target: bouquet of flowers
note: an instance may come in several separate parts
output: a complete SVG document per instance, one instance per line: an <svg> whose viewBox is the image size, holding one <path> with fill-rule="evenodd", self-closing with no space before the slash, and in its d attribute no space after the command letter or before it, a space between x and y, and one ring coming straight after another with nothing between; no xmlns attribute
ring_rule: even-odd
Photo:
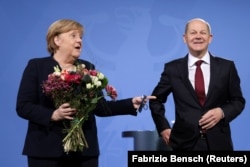
<svg viewBox="0 0 250 167"><path fill-rule="evenodd" d="M75 115L73 120L65 120L63 133L67 133L63 140L64 152L74 151L81 151L85 148L88 148L88 144L85 138L82 128L83 123L88 119L89 112L94 110L98 101L103 95L101 92L104 88L106 91L108 96L110 96L114 101L117 96L117 92L112 86L108 85L108 79L104 75L104 74L96 70L88 70L84 64L78 64L74 66L74 70L70 71L64 70L60 70L59 66L54 66L54 72L48 75L48 79L42 83L42 88L44 93L52 98L56 108L58 108L61 104L66 103L70 103L71 108L75 108L77 111Z"/></svg>

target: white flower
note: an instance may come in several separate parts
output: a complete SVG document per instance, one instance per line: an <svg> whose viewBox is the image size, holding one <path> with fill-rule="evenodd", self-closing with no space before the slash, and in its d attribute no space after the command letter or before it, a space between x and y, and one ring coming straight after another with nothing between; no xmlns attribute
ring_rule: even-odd
<svg viewBox="0 0 250 167"><path fill-rule="evenodd" d="M81 64L82 68L85 68L86 67L85 64Z"/></svg>
<svg viewBox="0 0 250 167"><path fill-rule="evenodd" d="M92 82L93 83L97 82L99 80L97 76L91 76Z"/></svg>
<svg viewBox="0 0 250 167"><path fill-rule="evenodd" d="M62 75L60 74L62 73L57 71L53 73L53 75L58 76Z"/></svg>
<svg viewBox="0 0 250 167"><path fill-rule="evenodd" d="M102 85L101 81L98 80L98 81L93 84L97 87L100 87Z"/></svg>
<svg viewBox="0 0 250 167"><path fill-rule="evenodd" d="M61 71L59 67L60 66L55 66L54 69L53 75L58 76L62 75L61 74Z"/></svg>
<svg viewBox="0 0 250 167"><path fill-rule="evenodd" d="M98 78L101 80L105 79L104 78L104 74L100 72L100 73L97 74Z"/></svg>
<svg viewBox="0 0 250 167"><path fill-rule="evenodd" d="M86 86L87 89L91 89L92 88L92 84L91 83L87 83Z"/></svg>
<svg viewBox="0 0 250 167"><path fill-rule="evenodd" d="M91 76L92 80L92 82L96 87L100 87L102 84L100 80L99 80L97 76Z"/></svg>

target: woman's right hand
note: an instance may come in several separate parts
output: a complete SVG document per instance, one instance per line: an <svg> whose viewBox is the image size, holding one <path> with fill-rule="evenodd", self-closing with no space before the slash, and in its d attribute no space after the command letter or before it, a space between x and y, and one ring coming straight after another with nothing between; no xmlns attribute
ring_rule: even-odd
<svg viewBox="0 0 250 167"><path fill-rule="evenodd" d="M65 103L63 104L57 109L53 112L51 119L53 121L58 121L66 119L71 120L72 120L75 118L73 117L76 112L76 109L72 108L71 108L69 103Z"/></svg>

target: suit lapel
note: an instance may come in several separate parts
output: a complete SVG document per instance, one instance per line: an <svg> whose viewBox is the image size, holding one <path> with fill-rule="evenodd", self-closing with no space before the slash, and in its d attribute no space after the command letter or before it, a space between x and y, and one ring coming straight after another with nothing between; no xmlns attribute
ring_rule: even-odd
<svg viewBox="0 0 250 167"><path fill-rule="evenodd" d="M199 102L196 95L195 91L189 79L188 64L188 57L187 55L182 59L181 59L180 63L178 65L178 70L179 70L181 75L181 79L185 85L187 89L188 90L189 90L191 95L196 99L197 99L198 104Z"/></svg>
<svg viewBox="0 0 250 167"><path fill-rule="evenodd" d="M216 81L218 81L219 74L220 70L220 66L214 57L210 54L210 80L208 90L207 97L206 101L208 101L212 96L214 89L213 89L216 83Z"/></svg>

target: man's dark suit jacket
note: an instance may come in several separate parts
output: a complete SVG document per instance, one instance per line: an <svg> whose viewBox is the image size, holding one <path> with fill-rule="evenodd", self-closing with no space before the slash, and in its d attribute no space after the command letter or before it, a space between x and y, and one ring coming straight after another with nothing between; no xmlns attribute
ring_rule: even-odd
<svg viewBox="0 0 250 167"><path fill-rule="evenodd" d="M242 95L240 84L240 79L237 73L236 67L232 61L226 60L221 58L215 57L210 54L210 82L206 100L204 106L200 105L194 89L188 77L188 56L173 61L165 64L164 71L162 72L160 80L153 91L152 95L157 97L156 101L151 99L149 103L153 119L155 123L158 133L167 128L171 128L169 123L165 116L165 111L164 104L166 101L169 94L172 93L175 105L175 122L172 128L170 138L170 143L174 150L192 150L192 148L199 137L200 128L198 122L204 113L213 108L220 107L224 112L224 118L214 127L208 130L207 131L207 138L209 146L211 150L233 150L233 146L231 136L231 132L229 123L241 113L245 105L245 100Z"/></svg>
<svg viewBox="0 0 250 167"><path fill-rule="evenodd" d="M30 60L24 71L20 85L18 93L17 98L16 110L18 115L23 118L28 120L28 128L25 142L23 152L24 155L32 156L37 157L58 157L63 156L64 152L62 144L62 140L65 134L62 133L63 126L62 121L58 122L52 122L51 119L52 114L55 109L52 102L42 91L41 85L43 81L47 80L49 74L53 72L54 66L59 65L52 57L38 58ZM135 109L132 104L132 98L114 101L106 101L103 97L99 102L94 112L91 112L88 119L83 126L85 136L89 146L89 148L85 149L81 154L84 156L99 156L99 148L98 143L96 122L95 115L100 116L126 115L128 114L132 115L136 115ZM94 65L89 62L82 60L78 60L85 64L88 69L94 69Z"/></svg>

